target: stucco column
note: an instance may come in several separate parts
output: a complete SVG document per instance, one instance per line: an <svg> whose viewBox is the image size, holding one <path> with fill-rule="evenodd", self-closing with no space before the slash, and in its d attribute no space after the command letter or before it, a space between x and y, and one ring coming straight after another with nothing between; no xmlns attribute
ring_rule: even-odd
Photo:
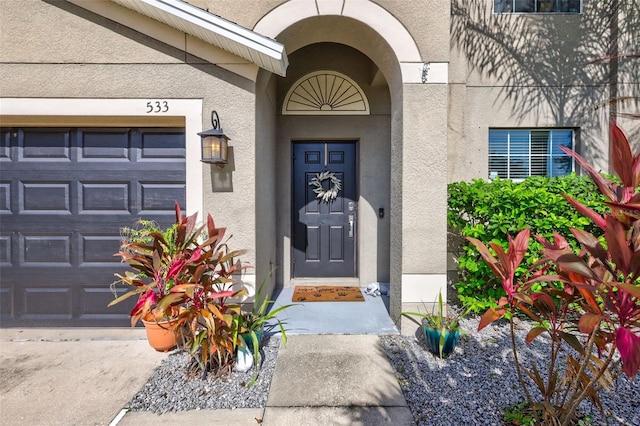
<svg viewBox="0 0 640 426"><path fill-rule="evenodd" d="M256 166L256 124L255 97L253 93L237 88L229 88L225 96L205 100L203 129L209 128L208 111L215 110L219 113L221 127L229 139L229 157L228 164L221 168L211 164L205 164L203 168L203 200L204 210L202 218L211 213L217 226L227 228L225 238L232 236L228 243L230 250L247 250L240 258L244 265L251 266L243 272L243 282L251 286L256 282Z"/></svg>
<svg viewBox="0 0 640 426"><path fill-rule="evenodd" d="M416 304L420 305L433 303L441 291L446 300L446 249L447 171L447 116L448 94L447 84L403 84L403 97L402 212L402 310L415 310Z"/></svg>

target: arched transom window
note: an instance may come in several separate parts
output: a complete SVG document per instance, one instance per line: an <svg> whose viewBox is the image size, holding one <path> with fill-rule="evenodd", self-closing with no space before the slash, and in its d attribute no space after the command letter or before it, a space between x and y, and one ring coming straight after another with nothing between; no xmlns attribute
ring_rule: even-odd
<svg viewBox="0 0 640 426"><path fill-rule="evenodd" d="M282 115L369 115L369 104L365 94L358 84L345 75L332 71L317 71L306 75L296 81L289 90L283 102Z"/></svg>

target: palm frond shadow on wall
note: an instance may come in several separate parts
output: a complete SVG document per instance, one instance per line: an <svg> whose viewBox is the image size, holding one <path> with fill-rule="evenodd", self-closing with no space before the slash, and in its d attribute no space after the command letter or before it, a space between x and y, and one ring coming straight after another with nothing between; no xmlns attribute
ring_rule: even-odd
<svg viewBox="0 0 640 426"><path fill-rule="evenodd" d="M640 57L637 48L640 43L640 10L632 6L633 0L585 1L583 14L493 14L492 3L484 0L452 0L451 45L466 56L470 72L476 72L484 83L498 81L498 95L495 101L498 105L507 101L512 109L512 118L521 119L534 115L536 119L547 116L550 110L556 127L601 127L606 119L605 111L618 110L621 117L632 116L640 104ZM606 154L602 152L588 152L593 159ZM593 146L592 141L582 139L584 147ZM617 73L610 73L611 67L617 67Z"/></svg>

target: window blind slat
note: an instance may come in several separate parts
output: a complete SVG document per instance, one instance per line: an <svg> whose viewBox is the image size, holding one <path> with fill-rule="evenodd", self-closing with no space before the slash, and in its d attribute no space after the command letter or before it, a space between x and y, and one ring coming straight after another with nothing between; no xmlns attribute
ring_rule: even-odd
<svg viewBox="0 0 640 426"><path fill-rule="evenodd" d="M565 156L560 157L553 157L551 161L551 176L564 176L570 174L572 171L573 165L573 161L571 157Z"/></svg>

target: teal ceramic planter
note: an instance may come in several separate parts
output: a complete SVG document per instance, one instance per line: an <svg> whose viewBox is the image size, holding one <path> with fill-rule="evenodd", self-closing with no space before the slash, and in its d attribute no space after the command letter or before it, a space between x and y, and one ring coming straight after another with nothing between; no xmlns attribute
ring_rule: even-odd
<svg viewBox="0 0 640 426"><path fill-rule="evenodd" d="M441 336L441 331L434 329L423 324L423 329L425 336L425 338L429 351L438 356L440 356L440 350L439 348ZM444 344L442 352L442 356L445 357L452 353L460 338L460 331L445 331L445 335Z"/></svg>
<svg viewBox="0 0 640 426"><path fill-rule="evenodd" d="M253 341L250 334L246 333L241 335L241 336L251 352L253 352ZM263 332L263 330L260 330L255 332L258 343L260 344Z"/></svg>

